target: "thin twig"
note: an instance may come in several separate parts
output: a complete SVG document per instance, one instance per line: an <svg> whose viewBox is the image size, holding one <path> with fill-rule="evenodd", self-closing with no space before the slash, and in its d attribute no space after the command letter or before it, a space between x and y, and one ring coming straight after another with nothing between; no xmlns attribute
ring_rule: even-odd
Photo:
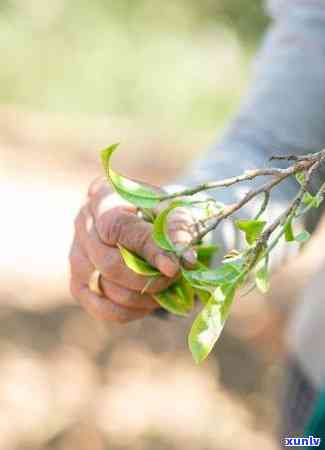
<svg viewBox="0 0 325 450"><path fill-rule="evenodd" d="M266 209L270 199L270 193L271 192L267 191L265 192L264 193L264 198L261 206L255 218L255 220L258 220L260 216L264 213Z"/></svg>
<svg viewBox="0 0 325 450"><path fill-rule="evenodd" d="M297 162L292 166L285 169L275 168L265 168L249 170L245 171L243 174L217 181L208 182L200 184L193 188L189 188L170 194L159 197L160 201L172 199L177 197L190 196L200 192L213 189L229 187L235 184L253 180L258 177L265 176L270 176L284 179L302 170L306 170L316 161L324 159L325 155L325 148L319 152L298 156L294 155L280 156L273 156L269 159L293 160Z"/></svg>
<svg viewBox="0 0 325 450"><path fill-rule="evenodd" d="M238 176L232 177L217 181L209 182L197 185L196 187L192 188L185 189L177 192L159 197L159 201L169 200L177 197L190 196L196 194L200 192L209 190L213 189L229 187L235 184L246 181L250 181L258 177L263 176L271 176L279 178L287 177L293 174L293 167L290 167L286 169L272 168L267 168L251 170L246 171L242 174ZM303 170L299 169L295 171Z"/></svg>
<svg viewBox="0 0 325 450"><path fill-rule="evenodd" d="M260 256L261 252L265 249L268 239L277 228L287 220L295 215L303 200L304 195L307 191L308 185L311 177L313 173L325 159L325 149L319 152L306 155L296 156L297 155L273 156L272 159L295 161L293 165L285 169L273 168L268 168L249 170L238 176L227 178L223 180L204 183L192 188L187 189L161 197L161 201L178 197L190 196L202 191L224 187L228 187L241 182L252 180L261 176L268 176L273 178L258 187L252 188L237 202L230 205L226 205L219 211L215 214L207 218L197 222L197 233L184 251L191 246L201 241L205 235L216 228L223 221L229 218L236 212L245 206L260 194L264 194L264 199L256 218L260 217L267 207L270 199L270 195L272 190L283 181L289 177L301 172L306 172L306 178L297 195L292 201L284 212L270 225L265 229L261 236L257 241L254 247L250 249L251 256L247 271L254 265ZM325 182L319 192L321 196L325 191Z"/></svg>
<svg viewBox="0 0 325 450"><path fill-rule="evenodd" d="M263 239L266 241L276 228L280 225L291 216L293 216L299 207L303 199L304 195L307 191L310 180L313 173L320 165L324 157L320 161L314 162L312 164L307 172L305 180L295 198L283 213L263 232L261 239Z"/></svg>
<svg viewBox="0 0 325 450"><path fill-rule="evenodd" d="M291 154L293 155L274 155L269 158L269 161L277 160L294 161L299 161L299 157L297 155Z"/></svg>
<svg viewBox="0 0 325 450"><path fill-rule="evenodd" d="M292 166L287 169L283 170L281 175L276 178L271 180L259 187L249 190L240 201L231 205L226 206L222 211L214 216L207 219L207 222L211 222L207 226L201 229L197 236L195 236L195 242L200 241L206 234L214 229L223 221L242 208L254 198L262 193L269 192L275 187L287 178L293 175L298 172L308 169L311 165L315 163L313 159L313 161L306 161L298 162Z"/></svg>
<svg viewBox="0 0 325 450"><path fill-rule="evenodd" d="M315 161L321 159L325 154L325 149L322 150L318 152L301 155L297 155L293 154L285 155L274 155L269 158L269 161L277 160L294 161L300 161L313 160Z"/></svg>

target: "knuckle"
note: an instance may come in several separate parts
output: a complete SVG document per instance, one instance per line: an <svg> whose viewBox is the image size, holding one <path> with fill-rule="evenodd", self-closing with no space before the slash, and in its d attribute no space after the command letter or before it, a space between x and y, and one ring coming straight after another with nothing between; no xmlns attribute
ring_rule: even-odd
<svg viewBox="0 0 325 450"><path fill-rule="evenodd" d="M105 257L101 258L95 256L94 260L96 261L96 266L100 271L103 276L109 278L107 279L114 278L118 275L118 270L116 270L115 265L111 263L109 259Z"/></svg>
<svg viewBox="0 0 325 450"><path fill-rule="evenodd" d="M74 220L74 225L76 231L79 227L80 223L82 219L81 213L81 209L80 209L76 216Z"/></svg>
<svg viewBox="0 0 325 450"><path fill-rule="evenodd" d="M79 264L79 258L74 249L71 249L69 255L69 259L70 267L73 268Z"/></svg>
<svg viewBox="0 0 325 450"><path fill-rule="evenodd" d="M125 215L122 213L118 214L117 211L112 211L112 214L110 226L107 226L107 229L104 231L106 235L107 240L109 244L114 245L119 241L123 228L125 224Z"/></svg>
<svg viewBox="0 0 325 450"><path fill-rule="evenodd" d="M130 246L130 248L133 248L135 243L142 239L141 234L141 227L138 227L139 222L139 218L135 215L124 211L117 207L113 212L111 224L108 231L108 239L111 245L116 245L117 242L123 242L126 247Z"/></svg>
<svg viewBox="0 0 325 450"><path fill-rule="evenodd" d="M183 246L190 243L191 241L191 235L188 231L178 230L170 233L170 237L173 243L176 247L179 245Z"/></svg>
<svg viewBox="0 0 325 450"><path fill-rule="evenodd" d="M102 240L107 241L105 240L110 240L109 231L109 219L108 214L101 214L103 215L99 216L96 222L96 228L99 235Z"/></svg>
<svg viewBox="0 0 325 450"><path fill-rule="evenodd" d="M125 222L129 221L128 215L125 210L120 204L116 206L107 206L107 208L100 212L100 211L95 212L96 229L101 239L106 243L110 245L115 245L118 241L121 234Z"/></svg>
<svg viewBox="0 0 325 450"><path fill-rule="evenodd" d="M76 232L81 227L85 220L85 219L87 212L87 203L83 205L82 205L74 221L74 225Z"/></svg>
<svg viewBox="0 0 325 450"><path fill-rule="evenodd" d="M168 224L168 231L185 231L190 233L194 231L194 224L178 220L176 221L170 221Z"/></svg>
<svg viewBox="0 0 325 450"><path fill-rule="evenodd" d="M98 257L98 261L101 263L98 265L103 276L108 278L114 280L114 279L119 280L121 279L123 275L123 271L121 269L122 262L119 256L120 255L116 255L108 253L108 254L103 256L100 261Z"/></svg>
<svg viewBox="0 0 325 450"><path fill-rule="evenodd" d="M81 260L81 255L80 248L77 236L75 236L69 252L68 258L70 265L70 267L73 267L79 265Z"/></svg>
<svg viewBox="0 0 325 450"><path fill-rule="evenodd" d="M144 227L144 226L138 229L134 238L137 243L138 248L140 253L144 255L150 259L157 249L152 238L151 231L152 230L148 227Z"/></svg>
<svg viewBox="0 0 325 450"><path fill-rule="evenodd" d="M70 283L70 292L73 298L77 300L79 300L80 292L80 290L78 286L73 279L74 278L71 278Z"/></svg>
<svg viewBox="0 0 325 450"><path fill-rule="evenodd" d="M100 189L103 185L104 181L104 177L101 176L96 178L90 183L88 190L88 196L91 197L95 195Z"/></svg>

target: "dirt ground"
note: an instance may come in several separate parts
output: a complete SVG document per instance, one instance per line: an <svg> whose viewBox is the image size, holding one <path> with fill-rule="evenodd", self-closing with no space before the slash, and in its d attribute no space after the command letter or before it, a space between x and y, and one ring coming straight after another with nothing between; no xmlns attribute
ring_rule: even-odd
<svg viewBox="0 0 325 450"><path fill-rule="evenodd" d="M266 298L244 298L245 304L236 306L231 322L213 355L200 368L194 364L186 347L186 334L192 319L170 319L147 318L141 322L120 326L97 322L87 316L71 299L68 289L68 265L67 258L73 230L73 219L84 197L89 181L100 173L97 150L118 139L121 134L129 136L122 155L117 155L115 164L126 172L159 185L177 175L187 151L195 153L194 149L184 145L173 146L173 136L165 134L163 142L158 137L137 128L134 124L105 119L91 120L79 118L67 120L63 117L47 117L6 108L0 111L0 185L2 204L0 243L0 448L6 450L199 450L276 449L278 440L275 431L279 416L277 394L283 374L281 356L284 352L282 339L283 319L273 314ZM295 289L278 292L275 286L271 295L294 297ZM307 253L308 265L315 257L312 249ZM296 261L302 273L308 278L306 267Z"/></svg>

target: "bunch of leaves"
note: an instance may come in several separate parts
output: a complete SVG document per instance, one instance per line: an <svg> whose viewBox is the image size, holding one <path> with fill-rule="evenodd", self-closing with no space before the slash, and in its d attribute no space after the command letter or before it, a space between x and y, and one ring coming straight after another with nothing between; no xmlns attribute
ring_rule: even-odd
<svg viewBox="0 0 325 450"><path fill-rule="evenodd" d="M257 287L262 293L268 292L269 284L269 272L268 268L269 254L283 236L288 241L305 242L309 236L307 232L303 231L295 235L293 228L293 223L295 219L312 207L318 207L322 200L322 192L315 196L305 191L298 209L292 209L287 217L281 222L280 233L270 244L263 240L263 233L267 225L266 221L259 219L261 212L252 220L238 220L234 222L234 226L243 233L246 243L244 249L233 251L224 256L222 263L217 268L210 268L209 263L215 253L220 249L216 246L203 244L201 237L197 242L193 242L198 256L198 261L195 267L190 270L182 267L180 275L176 282L163 292L154 295L155 300L166 310L176 315L185 316L189 314L194 306L194 299L198 298L202 303L202 309L196 317L189 332L188 341L189 347L196 362L199 363L205 359L212 350L222 331L231 309L237 291L249 280L253 280L253 288ZM111 156L119 144L115 144L102 151L101 156L107 179L114 189L123 199L136 206L145 219L151 222L153 226L153 238L158 246L168 252L176 254L182 262L182 252L175 248L168 234L168 217L174 209L180 207L192 208L198 202L190 195L184 200L173 199L159 214L155 214L155 209L166 197L139 181L132 180L115 172L110 165ZM149 278L149 283L160 275L159 271L138 256L120 246L121 255L126 265L135 272ZM209 212L209 202L200 201L201 208ZM302 187L305 182L302 173L298 173L297 180Z"/></svg>

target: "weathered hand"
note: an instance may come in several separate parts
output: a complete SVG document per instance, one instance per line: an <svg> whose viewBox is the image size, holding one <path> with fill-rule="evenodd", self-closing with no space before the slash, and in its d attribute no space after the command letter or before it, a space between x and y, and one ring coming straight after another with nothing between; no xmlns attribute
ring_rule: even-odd
<svg viewBox="0 0 325 450"><path fill-rule="evenodd" d="M88 200L81 209L75 221L75 235L70 254L71 276L71 293L90 314L100 319L116 321L122 323L141 318L149 314L159 306L153 298L152 294L162 291L174 282L179 273L180 263L175 256L166 252L156 245L151 236L153 226L139 217L136 213L136 208L124 202L116 194L112 194L107 183L104 179L96 179L90 186L88 193ZM189 243L193 236L194 230L194 221L189 213L185 209L177 208L171 214L169 221L170 238L176 245L183 246ZM117 244L121 245L144 259L160 271L161 275L148 284L148 277L136 274L125 265L121 257ZM101 272L100 283L103 295L99 295L91 290L88 285L91 275L97 269ZM185 253L185 264L194 264L196 256L194 250L190 249ZM141 293L146 286L145 292Z"/></svg>

